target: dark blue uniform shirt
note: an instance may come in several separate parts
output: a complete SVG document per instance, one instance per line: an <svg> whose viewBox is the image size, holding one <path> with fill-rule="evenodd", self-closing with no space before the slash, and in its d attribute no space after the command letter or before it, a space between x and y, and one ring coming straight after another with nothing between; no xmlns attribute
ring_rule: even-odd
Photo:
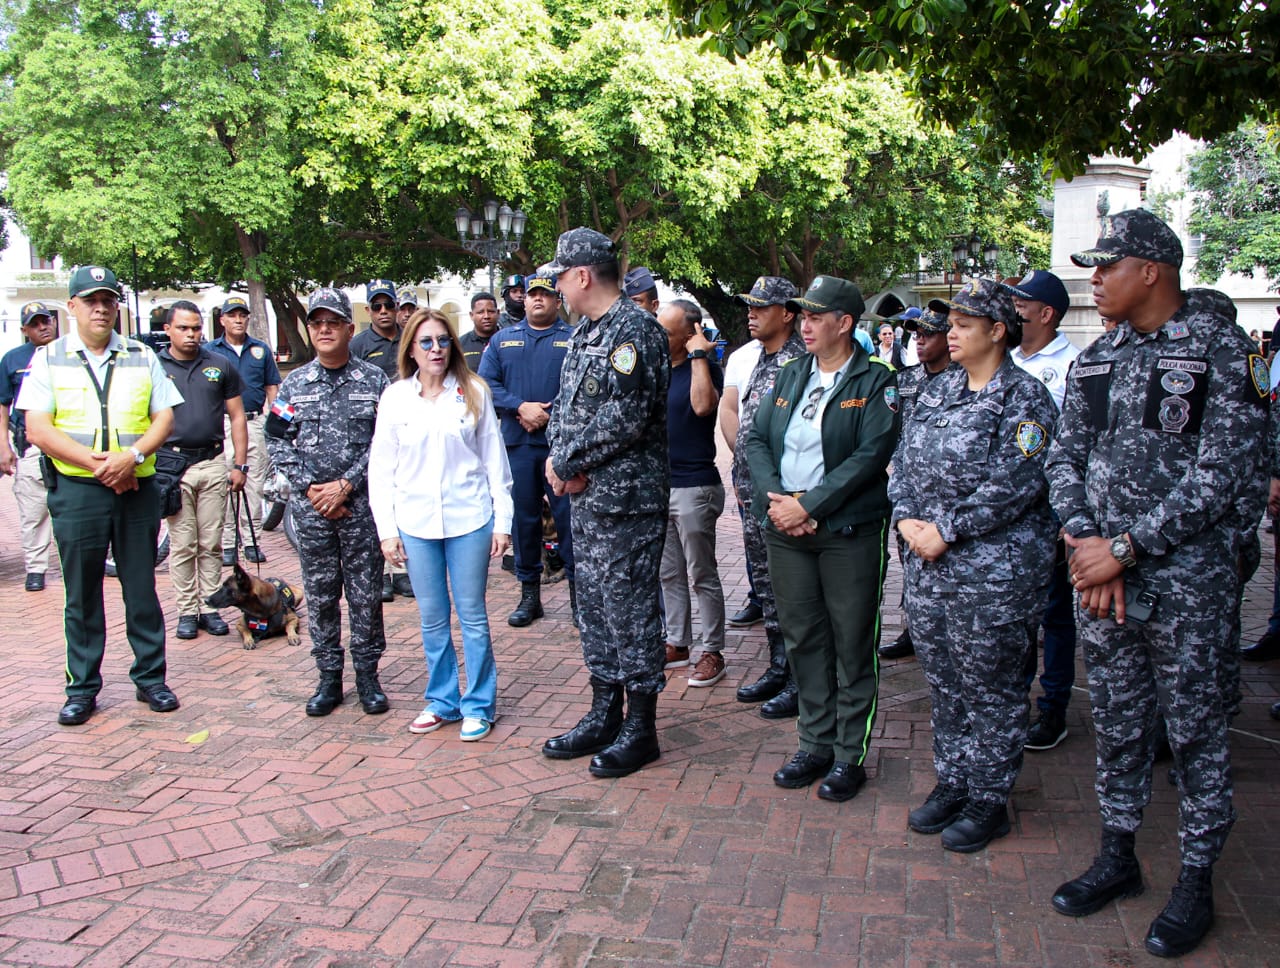
<svg viewBox="0 0 1280 968"><path fill-rule="evenodd" d="M12 404L16 400L23 380L29 370L36 348L33 343L25 343L6 353L0 361L0 405L10 410L10 430L14 435L25 426L25 411L13 409Z"/></svg>
<svg viewBox="0 0 1280 968"><path fill-rule="evenodd" d="M281 384L282 380L271 349L267 344L248 335L240 354L221 336L206 345L205 349L222 354L234 363L241 379L242 400L247 416L264 411L266 396L265 386Z"/></svg>
<svg viewBox="0 0 1280 968"><path fill-rule="evenodd" d="M532 401L547 403L554 401L559 391L561 369L574 329L558 318L550 327L539 331L523 320L494 334L479 364L479 375L487 380L492 390L494 406L501 419L504 442L508 448L525 444L547 446L545 427L534 434L527 433L517 420L516 411L522 403Z"/></svg>

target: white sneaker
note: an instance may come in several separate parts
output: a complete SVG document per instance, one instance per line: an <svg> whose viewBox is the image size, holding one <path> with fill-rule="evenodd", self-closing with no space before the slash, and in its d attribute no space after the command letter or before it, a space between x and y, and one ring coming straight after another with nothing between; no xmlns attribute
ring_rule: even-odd
<svg viewBox="0 0 1280 968"><path fill-rule="evenodd" d="M416 734L423 734L437 730L451 721L438 716L428 708L424 708L409 726L409 731Z"/></svg>
<svg viewBox="0 0 1280 968"><path fill-rule="evenodd" d="M471 717L464 717L461 728L460 737L463 741L477 741L483 739L491 732L492 724L482 719Z"/></svg>

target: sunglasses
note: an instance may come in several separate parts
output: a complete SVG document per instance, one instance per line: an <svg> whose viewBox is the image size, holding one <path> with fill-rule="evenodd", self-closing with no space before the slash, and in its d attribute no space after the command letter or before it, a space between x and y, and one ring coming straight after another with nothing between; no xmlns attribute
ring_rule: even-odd
<svg viewBox="0 0 1280 968"><path fill-rule="evenodd" d="M806 420L812 419L817 411L818 405L820 400L826 391L826 388L820 386L811 391L807 399L807 404L801 409L801 417Z"/></svg>
<svg viewBox="0 0 1280 968"><path fill-rule="evenodd" d="M393 311L397 308L395 304L387 301L378 301L370 304L370 308L375 311Z"/></svg>
<svg viewBox="0 0 1280 968"><path fill-rule="evenodd" d="M452 344L452 338L447 335L443 335L436 337L423 337L418 340L418 345L424 350L429 350L435 347L442 349L448 349Z"/></svg>

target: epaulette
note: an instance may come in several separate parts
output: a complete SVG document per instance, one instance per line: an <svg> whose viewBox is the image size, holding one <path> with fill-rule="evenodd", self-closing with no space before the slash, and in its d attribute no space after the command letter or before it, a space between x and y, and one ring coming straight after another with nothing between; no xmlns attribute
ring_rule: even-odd
<svg viewBox="0 0 1280 968"><path fill-rule="evenodd" d="M779 370L788 366L797 359L800 357L792 357L779 364Z"/></svg>
<svg viewBox="0 0 1280 968"><path fill-rule="evenodd" d="M871 362L876 363L885 367L891 372L896 372L896 368L889 362L877 356L870 356Z"/></svg>

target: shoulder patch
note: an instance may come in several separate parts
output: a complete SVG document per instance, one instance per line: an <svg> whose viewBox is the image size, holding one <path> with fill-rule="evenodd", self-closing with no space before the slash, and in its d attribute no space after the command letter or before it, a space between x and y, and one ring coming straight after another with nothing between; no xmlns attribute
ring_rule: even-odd
<svg viewBox="0 0 1280 968"><path fill-rule="evenodd" d="M1016 438L1019 448L1025 457L1031 457L1043 448L1047 439L1047 433L1044 427L1036 422L1024 421L1019 424L1017 429Z"/></svg>
<svg viewBox="0 0 1280 968"><path fill-rule="evenodd" d="M886 387L883 392L884 400L886 405L891 412L897 412L899 408L899 390L895 387Z"/></svg>
<svg viewBox="0 0 1280 968"><path fill-rule="evenodd" d="M1260 398L1265 398L1269 395L1270 375L1270 368L1265 358L1256 354L1249 354L1248 361L1250 374L1253 385Z"/></svg>
<svg viewBox="0 0 1280 968"><path fill-rule="evenodd" d="M623 344L615 349L610 356L610 362L614 369L625 375L630 375L634 370L639 356L633 343L629 342Z"/></svg>
<svg viewBox="0 0 1280 968"><path fill-rule="evenodd" d="M265 352L262 346L250 346L250 352L253 358L260 360L264 358Z"/></svg>

